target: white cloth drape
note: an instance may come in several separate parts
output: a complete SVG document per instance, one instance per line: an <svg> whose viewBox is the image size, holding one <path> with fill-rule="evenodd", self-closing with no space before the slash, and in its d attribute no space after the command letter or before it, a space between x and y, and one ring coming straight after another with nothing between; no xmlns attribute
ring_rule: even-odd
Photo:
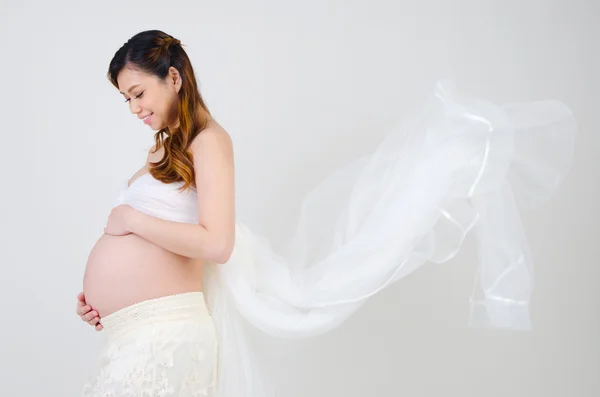
<svg viewBox="0 0 600 397"><path fill-rule="evenodd" d="M227 264L208 266L204 286L217 325L220 348L219 397L256 397L269 395L269 373L260 373L256 363L266 340L273 339L272 348L293 351L295 339L309 338L329 331L341 324L372 296L428 262L446 262L459 251L468 231L476 233L479 256L479 268L471 301L471 325L529 330L529 302L533 285L532 260L517 209L544 200L555 190L569 168L573 150L575 123L568 107L556 100L498 106L479 99L459 97L451 82L442 81L437 84L429 102L407 122L391 130L376 150L335 171L304 198L296 234L280 253L270 247L268 236L260 236L238 221L234 253ZM253 344L249 327L261 335L263 342L260 346Z"/></svg>

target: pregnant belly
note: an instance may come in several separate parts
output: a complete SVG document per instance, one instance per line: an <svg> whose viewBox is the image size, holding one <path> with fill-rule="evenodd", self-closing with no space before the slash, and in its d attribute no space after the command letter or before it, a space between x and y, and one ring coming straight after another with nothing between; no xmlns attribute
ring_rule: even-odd
<svg viewBox="0 0 600 397"><path fill-rule="evenodd" d="M201 291L202 269L202 261L186 258L166 250L134 234L130 234L123 236L114 236L105 234L98 241L90 253L86 266L83 283L83 290L88 304L98 311L102 318L120 309L143 300L184 292Z"/></svg>

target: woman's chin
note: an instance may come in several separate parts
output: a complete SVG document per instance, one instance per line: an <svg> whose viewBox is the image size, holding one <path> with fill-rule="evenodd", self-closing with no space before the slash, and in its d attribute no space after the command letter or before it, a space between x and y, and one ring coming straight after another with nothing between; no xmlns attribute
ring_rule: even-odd
<svg viewBox="0 0 600 397"><path fill-rule="evenodd" d="M158 123L153 120L154 121L147 126L153 130L154 131L158 131L165 127L163 127Z"/></svg>

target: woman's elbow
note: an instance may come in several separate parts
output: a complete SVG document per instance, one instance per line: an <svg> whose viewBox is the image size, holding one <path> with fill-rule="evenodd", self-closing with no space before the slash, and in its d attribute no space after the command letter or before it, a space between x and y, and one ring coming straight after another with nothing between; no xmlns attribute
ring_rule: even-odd
<svg viewBox="0 0 600 397"><path fill-rule="evenodd" d="M226 251L224 250L220 252L219 255L215 256L215 258L214 262L218 264L223 264L228 262L231 257L233 251L232 250L228 250Z"/></svg>
<svg viewBox="0 0 600 397"><path fill-rule="evenodd" d="M223 264L229 261L233 253L235 243L234 239L230 239L218 246L222 247L217 251L215 256L214 261L219 264Z"/></svg>

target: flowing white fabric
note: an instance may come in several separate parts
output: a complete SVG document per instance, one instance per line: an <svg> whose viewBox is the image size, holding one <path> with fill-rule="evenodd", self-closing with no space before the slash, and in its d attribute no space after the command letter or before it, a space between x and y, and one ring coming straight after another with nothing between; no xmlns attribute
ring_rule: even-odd
<svg viewBox="0 0 600 397"><path fill-rule="evenodd" d="M260 397L270 395L268 373L260 373L256 364L262 347L251 343L252 333L258 333L266 341L282 349L293 348L295 339L309 338L329 331L339 326L373 295L396 282L427 262L446 262L457 254L469 230L476 234L479 257L479 268L471 301L471 325L526 330L530 328L529 302L533 286L532 260L517 208L538 203L554 192L567 171L572 158L575 123L568 107L556 100L497 106L486 101L458 96L451 83L442 80L436 86L431 98L410 121L391 130L375 151L346 165L330 175L303 199L296 234L280 253L271 248L268 237L258 235L241 222L237 224L235 250L228 263L207 266L204 285L210 308L215 319L220 347L218 395L222 397Z"/></svg>

